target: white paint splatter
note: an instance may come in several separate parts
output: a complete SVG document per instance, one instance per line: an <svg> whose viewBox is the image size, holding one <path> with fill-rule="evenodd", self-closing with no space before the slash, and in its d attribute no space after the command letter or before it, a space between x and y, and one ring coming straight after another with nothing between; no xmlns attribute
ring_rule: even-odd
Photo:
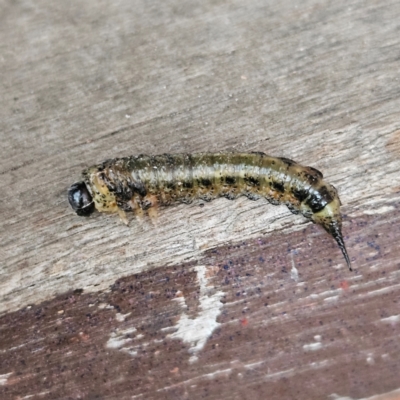
<svg viewBox="0 0 400 400"><path fill-rule="evenodd" d="M381 320L382 322L394 324L400 321L400 315L393 315L391 316L386 318L382 318Z"/></svg>
<svg viewBox="0 0 400 400"><path fill-rule="evenodd" d="M12 372L9 373L0 375L0 385L3 386L7 384L7 381L9 377L14 373Z"/></svg>
<svg viewBox="0 0 400 400"><path fill-rule="evenodd" d="M321 335L315 335L314 337L315 343L312 343L303 345L303 350L306 351L314 351L318 350L322 348L321 337Z"/></svg>
<svg viewBox="0 0 400 400"><path fill-rule="evenodd" d="M297 282L299 279L299 274L294 262L293 254L292 253L292 257L291 264L292 262L292 267L290 273L291 271L291 278L295 281Z"/></svg>
<svg viewBox="0 0 400 400"><path fill-rule="evenodd" d="M173 333L166 336L174 339L180 339L184 342L190 344L189 352L193 355L189 358L189 362L194 362L198 360L197 354L201 350L212 333L220 324L216 320L221 311L223 304L220 300L225 293L218 291L211 295L208 293L214 289L207 286L208 280L206 276L207 266L199 266L195 268L200 288L199 309L201 310L196 318L190 319L185 312L188 308L184 297L181 291L178 291L174 301L178 302L183 312L176 326L168 327L160 329L163 331L176 330ZM139 349L148 346L148 343L142 343L138 345L133 345L133 341L143 339L144 334L131 335L138 330L133 327L125 329L118 329L114 332L112 332L106 344L107 349L115 349L127 353L132 356L136 356ZM117 313L115 317L119 322L124 322L126 317L131 313L125 314ZM104 303L101 308L108 308Z"/></svg>
<svg viewBox="0 0 400 400"><path fill-rule="evenodd" d="M306 351L313 351L318 350L322 348L322 344L319 342L315 342L317 343L314 343L303 345L303 349Z"/></svg>
<svg viewBox="0 0 400 400"><path fill-rule="evenodd" d="M20 397L21 400L23 399L27 399L35 397L36 399L39 396L44 396L51 392L49 391L44 391L42 392L33 394L24 396L25 397Z"/></svg>
<svg viewBox="0 0 400 400"><path fill-rule="evenodd" d="M330 296L332 297L328 297L324 299L324 301L331 302L337 301L339 300L339 296Z"/></svg>
<svg viewBox="0 0 400 400"><path fill-rule="evenodd" d="M310 367L314 369L319 369L327 367L330 365L330 361L328 360L321 360L323 361L315 362L310 363Z"/></svg>
<svg viewBox="0 0 400 400"><path fill-rule="evenodd" d="M375 360L374 359L373 354L369 354L367 358L366 357L366 361L369 365L373 365L375 364Z"/></svg>
<svg viewBox="0 0 400 400"><path fill-rule="evenodd" d="M132 327L124 330L121 330L117 329L116 332L111 333L109 340L107 342L106 347L112 349L119 349L126 344L132 341L135 338L128 336L130 335L136 331L136 328Z"/></svg>
<svg viewBox="0 0 400 400"><path fill-rule="evenodd" d="M200 287L199 307L200 311L197 317L193 319L189 318L187 314L183 312L180 319L177 324L177 331L167 336L173 339L180 339L185 343L190 344L189 352L194 355L188 361L193 362L197 361L197 354L204 346L214 330L220 325L216 319L220 315L223 304L220 300L223 297L224 293L220 291L216 292L212 295L208 295L209 289L207 285L207 280L206 276L207 266L195 266ZM182 305L186 310L186 304L182 296L178 298Z"/></svg>
<svg viewBox="0 0 400 400"><path fill-rule="evenodd" d="M98 306L99 309L106 309L113 310L114 308L115 307L109 304L104 303L100 303Z"/></svg>
<svg viewBox="0 0 400 400"><path fill-rule="evenodd" d="M122 322L125 321L126 317L130 315L131 314L130 312L126 314L116 313L115 317L118 322Z"/></svg>

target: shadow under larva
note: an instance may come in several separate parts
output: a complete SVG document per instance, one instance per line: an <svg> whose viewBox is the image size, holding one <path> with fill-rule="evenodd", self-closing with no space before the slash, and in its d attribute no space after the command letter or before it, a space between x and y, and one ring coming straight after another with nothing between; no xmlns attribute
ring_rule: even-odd
<svg viewBox="0 0 400 400"><path fill-rule="evenodd" d="M311 167L301 165L289 159L272 157L260 152L254 153L228 153L166 154L153 156L141 155L107 160L100 164L85 169L82 174L82 181L73 184L68 191L69 203L78 216L89 216L95 209L100 212L118 213L122 221L128 225L126 211L140 212L159 206L171 205L178 202L190 203L195 199L210 201L218 197L223 197L232 200L240 196L245 196L252 200L257 200L264 196L272 205L285 204L292 213L300 214L323 227L335 239L341 250L350 270L352 269L341 231L342 219L340 212L340 201L336 188L324 181L322 173Z"/></svg>

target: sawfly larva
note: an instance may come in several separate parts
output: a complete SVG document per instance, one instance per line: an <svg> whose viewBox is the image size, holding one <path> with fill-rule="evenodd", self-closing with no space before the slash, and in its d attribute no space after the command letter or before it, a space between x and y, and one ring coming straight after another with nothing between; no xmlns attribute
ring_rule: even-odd
<svg viewBox="0 0 400 400"><path fill-rule="evenodd" d="M210 201L218 197L224 197L232 200L240 196L246 196L253 201L263 197L273 204L285 204L294 215L300 213L305 217L322 226L335 239L341 250L351 271L350 259L346 250L341 231L342 220L340 212L340 202L337 191L333 186L324 181L322 173L311 167L300 165L289 159L271 157L263 153L256 153L210 153L163 155L149 156L143 155L111 159L83 171L83 180L74 184L69 188L68 195L69 202L74 211L81 216L89 216L95 209L101 212L118 213L122 221L127 224L126 211L144 210L157 205L168 205L178 202L190 203L195 199Z"/></svg>

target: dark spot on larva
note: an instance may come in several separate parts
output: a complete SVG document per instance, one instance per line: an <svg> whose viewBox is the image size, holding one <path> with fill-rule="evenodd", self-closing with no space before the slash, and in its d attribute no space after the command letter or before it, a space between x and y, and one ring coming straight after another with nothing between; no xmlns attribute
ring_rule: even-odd
<svg viewBox="0 0 400 400"><path fill-rule="evenodd" d="M230 185L234 185L236 182L236 178L232 176L226 176L225 179L226 184Z"/></svg>
<svg viewBox="0 0 400 400"><path fill-rule="evenodd" d="M234 200L236 199L236 195L233 193L226 193L225 192L224 197L229 200Z"/></svg>
<svg viewBox="0 0 400 400"><path fill-rule="evenodd" d="M314 194L310 196L311 197L307 200L306 204L309 206L313 213L319 212L320 211L327 205L320 202L321 199L316 195Z"/></svg>
<svg viewBox="0 0 400 400"><path fill-rule="evenodd" d="M175 190L176 186L175 182L166 182L165 187L166 185L166 188L173 190Z"/></svg>
<svg viewBox="0 0 400 400"><path fill-rule="evenodd" d="M184 181L182 184L183 187L188 189L193 188L193 182L189 181Z"/></svg>
<svg viewBox="0 0 400 400"><path fill-rule="evenodd" d="M283 157L278 158L285 164L289 167L295 164L296 164L296 162L290 159Z"/></svg>
<svg viewBox="0 0 400 400"><path fill-rule="evenodd" d="M194 200L190 197L183 197L185 198L180 198L179 201L185 204L191 204L193 201Z"/></svg>
<svg viewBox="0 0 400 400"><path fill-rule="evenodd" d="M325 206L333 200L333 199L326 186L324 186L318 190L313 190L311 193L310 197L307 199L306 204L310 207L313 212L313 213L321 211Z"/></svg>
<svg viewBox="0 0 400 400"><path fill-rule="evenodd" d="M312 185L313 185L318 182L318 177L312 174L308 173L307 174L305 171L304 176L308 182Z"/></svg>
<svg viewBox="0 0 400 400"><path fill-rule="evenodd" d="M126 202L117 201L117 206L124 211L132 211L132 207Z"/></svg>
<svg viewBox="0 0 400 400"><path fill-rule="evenodd" d="M333 199L333 197L330 192L326 186L322 186L318 191L321 197L325 202L326 200L326 204L329 204Z"/></svg>
<svg viewBox="0 0 400 400"><path fill-rule="evenodd" d="M290 204L287 204L287 206L290 211L291 212L296 215L299 214L300 214L300 210L296 209L295 207Z"/></svg>
<svg viewBox="0 0 400 400"><path fill-rule="evenodd" d="M100 167L99 169L100 171L100 168L106 168L107 165L115 163L115 161L118 161L118 157L117 159L107 159L102 162Z"/></svg>
<svg viewBox="0 0 400 400"><path fill-rule="evenodd" d="M245 182L249 185L254 186L258 186L260 185L260 181L256 178L251 176L248 176L244 178Z"/></svg>
<svg viewBox="0 0 400 400"><path fill-rule="evenodd" d="M280 201L274 198L270 198L268 197L266 198L269 203L273 205L279 205L281 204Z"/></svg>
<svg viewBox="0 0 400 400"><path fill-rule="evenodd" d="M311 185L313 185L323 178L323 176L321 172L316 169L312 167L304 167L304 176Z"/></svg>
<svg viewBox="0 0 400 400"><path fill-rule="evenodd" d="M262 157L266 156L267 155L263 152L260 152L254 151L250 153L258 155Z"/></svg>
<svg viewBox="0 0 400 400"><path fill-rule="evenodd" d="M272 185L271 185L273 189L282 193L283 193L285 189L284 190L284 186L283 183L279 182L272 182Z"/></svg>
<svg viewBox="0 0 400 400"><path fill-rule="evenodd" d="M208 187L212 185L212 183L210 179L205 178L201 178L200 180L199 178L200 185L206 187Z"/></svg>
<svg viewBox="0 0 400 400"><path fill-rule="evenodd" d="M143 210L147 210L148 209L153 205L151 201L147 199L145 199L145 200L141 202L141 207Z"/></svg>
<svg viewBox="0 0 400 400"><path fill-rule="evenodd" d="M307 191L303 189L293 189L292 192L293 196L300 202L304 201L308 196L309 195L308 191Z"/></svg>
<svg viewBox="0 0 400 400"><path fill-rule="evenodd" d="M105 180L106 179L105 174L106 173L102 172L99 174L99 178L102 180Z"/></svg>
<svg viewBox="0 0 400 400"><path fill-rule="evenodd" d="M212 196L208 195L209 194L205 194L199 197L199 198L204 201L209 202L213 200Z"/></svg>
<svg viewBox="0 0 400 400"><path fill-rule="evenodd" d="M314 173L321 179L323 178L323 174L318 170L312 167L306 167Z"/></svg>
<svg viewBox="0 0 400 400"><path fill-rule="evenodd" d="M261 196L254 193L248 192L244 194L246 195L245 196L250 200L254 201L259 200Z"/></svg>
<svg viewBox="0 0 400 400"><path fill-rule="evenodd" d="M170 154L164 154L163 157L165 157L167 165L170 167L173 167L175 164L175 157L174 157Z"/></svg>
<svg viewBox="0 0 400 400"><path fill-rule="evenodd" d="M132 181L134 182L129 182L129 186L134 193L138 193L139 195L143 197L147 195L147 191L145 185L140 181Z"/></svg>

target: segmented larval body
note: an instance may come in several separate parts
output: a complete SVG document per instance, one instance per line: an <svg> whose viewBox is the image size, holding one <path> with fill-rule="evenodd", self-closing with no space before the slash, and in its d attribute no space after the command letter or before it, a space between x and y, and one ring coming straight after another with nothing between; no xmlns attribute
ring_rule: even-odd
<svg viewBox="0 0 400 400"><path fill-rule="evenodd" d="M289 159L272 157L262 153L200 153L196 154L168 154L153 156L141 155L107 160L100 164L89 168L83 171L83 181L70 186L68 197L71 205L78 215L89 216L95 209L101 212L117 212L123 221L128 222L124 212L137 209L145 209L158 205L170 205L177 202L191 203L195 199L210 201L218 197L225 197L232 200L240 196L245 196L254 201L264 196L272 204L285 204L294 213L300 213L314 222L323 226L336 240L350 269L350 261L343 240L341 229L342 221L340 211L340 202L337 191L333 186L323 180L322 173L311 167L303 166Z"/></svg>

